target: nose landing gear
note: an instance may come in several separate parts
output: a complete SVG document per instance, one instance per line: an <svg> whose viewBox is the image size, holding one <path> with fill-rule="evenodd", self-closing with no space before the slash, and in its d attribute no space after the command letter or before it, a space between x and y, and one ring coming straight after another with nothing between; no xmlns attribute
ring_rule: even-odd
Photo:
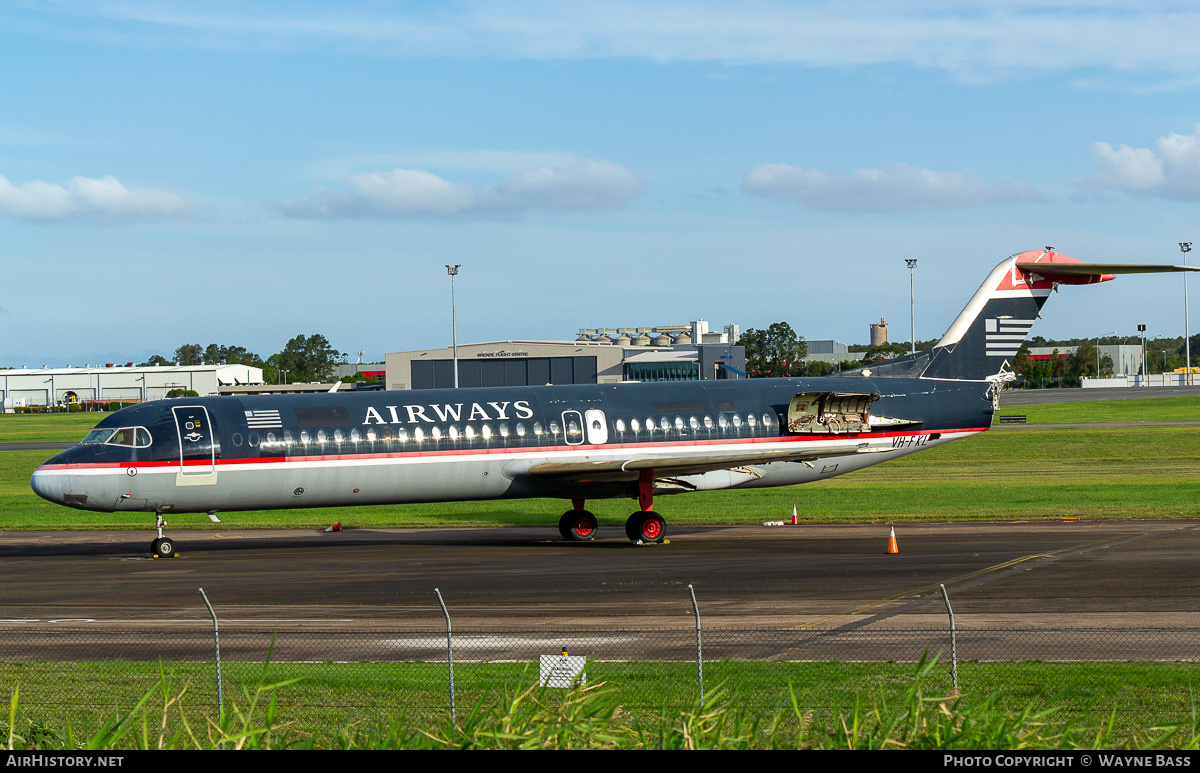
<svg viewBox="0 0 1200 773"><path fill-rule="evenodd" d="M176 556L176 550L173 540L163 535L163 528L167 525L161 512L156 512L156 528L158 536L151 542L151 554L156 558L172 558Z"/></svg>

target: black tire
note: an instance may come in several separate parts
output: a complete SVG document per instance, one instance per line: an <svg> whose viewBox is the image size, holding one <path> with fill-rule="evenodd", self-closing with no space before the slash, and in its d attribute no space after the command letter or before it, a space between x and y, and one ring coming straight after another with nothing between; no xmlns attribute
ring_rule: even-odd
<svg viewBox="0 0 1200 773"><path fill-rule="evenodd" d="M636 542L640 537L641 525L642 519L645 514L642 510L632 514L627 520L625 526L625 531L628 539L632 542Z"/></svg>
<svg viewBox="0 0 1200 773"><path fill-rule="evenodd" d="M572 509L565 512L559 521L559 531L565 541L589 541L594 540L597 529L597 521L594 515L589 511Z"/></svg>
<svg viewBox="0 0 1200 773"><path fill-rule="evenodd" d="M175 556L175 547L173 541L169 538L163 538L155 539L152 544L152 552L156 557L163 558L169 558Z"/></svg>

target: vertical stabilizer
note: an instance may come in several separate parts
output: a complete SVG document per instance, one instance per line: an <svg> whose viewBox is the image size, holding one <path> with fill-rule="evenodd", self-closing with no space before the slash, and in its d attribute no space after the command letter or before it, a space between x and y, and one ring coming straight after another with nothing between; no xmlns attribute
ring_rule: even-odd
<svg viewBox="0 0 1200 773"><path fill-rule="evenodd" d="M1049 251L1035 251L1016 254L1003 261L993 270L934 348L932 360L922 375L931 378L980 380L1009 369L1050 294L1065 278L1051 273L1055 264L1083 263L1070 257ZM1046 265L1046 275L1017 268L1017 263ZM1105 277L1087 277L1084 281L1102 281Z"/></svg>
<svg viewBox="0 0 1200 773"><path fill-rule="evenodd" d="M1010 369L1017 354L1050 294L1060 284L1089 284L1111 279L1113 275L1090 271L1071 270L1086 266L1082 261L1048 250L1024 252L1011 256L995 267L933 349L866 367L872 377L923 377L927 378L982 381Z"/></svg>

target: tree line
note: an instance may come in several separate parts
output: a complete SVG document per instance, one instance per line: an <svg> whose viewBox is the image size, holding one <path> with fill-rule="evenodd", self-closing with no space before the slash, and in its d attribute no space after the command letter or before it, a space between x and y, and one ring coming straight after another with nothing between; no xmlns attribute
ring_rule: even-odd
<svg viewBox="0 0 1200 773"><path fill-rule="evenodd" d="M310 336L300 335L290 339L282 351L271 355L265 359L245 347L211 344L206 347L196 344L184 344L174 351L174 362L155 354L142 366L165 365L239 364L262 368L265 383L277 383L327 382L332 380L333 370L336 365L347 361L348 354L336 350L323 335L315 334Z"/></svg>
<svg viewBox="0 0 1200 773"><path fill-rule="evenodd" d="M1107 354L1096 355L1098 347L1119 345L1140 346L1142 340L1135 336L1107 336L1079 339L1048 340L1036 335L1020 348L1013 364L1013 369L1027 388L1062 387L1079 386L1082 378L1108 378L1115 375L1113 358ZM1167 373L1186 366L1186 345L1182 335L1172 338L1147 339L1145 346L1146 361L1139 373ZM1190 337L1193 368L1200 358L1200 333ZM1047 359L1031 359L1030 347L1053 348L1053 355ZM1067 356L1061 356L1060 350L1075 346L1075 351Z"/></svg>
<svg viewBox="0 0 1200 773"><path fill-rule="evenodd" d="M910 343L894 342L876 346L854 345L848 347L849 351L860 356L833 363L807 360L808 343L785 322L777 322L762 330L750 328L741 335L737 343L745 347L747 374L752 377L777 377L824 376L910 353ZM1114 362L1110 355L1097 353L1097 346L1141 344L1135 336L1105 336L1094 338L1051 340L1036 336L1023 344L1011 365L1022 386L1030 388L1079 386L1082 378L1106 378L1114 375ZM1185 365L1185 343L1182 335L1174 338L1146 339L1146 369L1152 373L1170 372ZM1033 359L1030 355L1031 347L1055 347L1054 355L1045 359ZM1194 367L1200 362L1200 332L1190 338ZM915 342L918 351L934 348L938 339ZM1061 357L1058 348L1074 347L1074 353Z"/></svg>
<svg viewBox="0 0 1200 773"><path fill-rule="evenodd" d="M825 376L909 353L910 343L891 343L874 346L856 345L848 347L850 353L862 353L859 358L848 357L840 362L808 361L808 346L804 336L797 335L787 322L777 322L762 330L750 328L741 335L737 343L745 347L747 374L752 377L816 377ZM931 349L936 343L937 338L916 343L917 350Z"/></svg>

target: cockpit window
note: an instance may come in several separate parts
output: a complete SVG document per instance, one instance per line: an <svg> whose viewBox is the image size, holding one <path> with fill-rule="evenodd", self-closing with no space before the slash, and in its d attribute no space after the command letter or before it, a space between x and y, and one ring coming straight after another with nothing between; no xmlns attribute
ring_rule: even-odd
<svg viewBox="0 0 1200 773"><path fill-rule="evenodd" d="M91 441L95 442L103 442L110 445L114 445L139 448L151 446L151 437L149 431L142 427L128 427L107 431L112 433L111 436L102 441ZM97 432L94 430L88 437Z"/></svg>
<svg viewBox="0 0 1200 773"><path fill-rule="evenodd" d="M81 440L81 444L100 444L106 442L113 434L114 430L110 428L93 429Z"/></svg>

